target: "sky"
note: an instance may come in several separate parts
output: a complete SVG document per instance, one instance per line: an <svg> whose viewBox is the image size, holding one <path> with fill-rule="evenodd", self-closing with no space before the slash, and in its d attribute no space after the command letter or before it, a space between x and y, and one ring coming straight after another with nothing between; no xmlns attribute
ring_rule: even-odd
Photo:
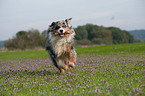
<svg viewBox="0 0 145 96"><path fill-rule="evenodd" d="M0 0L0 41L5 40L12 39L15 35L17 32L22 31L22 30L27 31L33 28L34 29L38 29L41 33L43 30L47 30L49 25L54 21L63 20L72 16L71 25L75 28L80 25L84 25L88 23L91 24L95 24L101 26L101 25L105 27L112 27L110 26L121 28L119 29L130 31L128 30L145 29L145 0Z"/></svg>

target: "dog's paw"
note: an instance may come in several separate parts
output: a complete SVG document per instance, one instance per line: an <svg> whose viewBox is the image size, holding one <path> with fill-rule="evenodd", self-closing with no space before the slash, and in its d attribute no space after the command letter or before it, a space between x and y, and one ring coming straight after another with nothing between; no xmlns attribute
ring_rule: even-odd
<svg viewBox="0 0 145 96"><path fill-rule="evenodd" d="M68 66L73 68L74 66L75 68L75 64L73 62L69 62Z"/></svg>

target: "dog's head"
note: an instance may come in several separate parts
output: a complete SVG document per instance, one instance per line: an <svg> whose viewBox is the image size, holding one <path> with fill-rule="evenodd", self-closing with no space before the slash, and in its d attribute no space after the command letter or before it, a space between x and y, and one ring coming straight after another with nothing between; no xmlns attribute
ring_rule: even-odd
<svg viewBox="0 0 145 96"><path fill-rule="evenodd" d="M61 20L63 21L52 22L52 23L49 27L48 31L53 33L55 35L53 36L66 37L70 35L70 34L74 33L74 32L71 25L70 24L70 20L73 18L68 18L70 19Z"/></svg>

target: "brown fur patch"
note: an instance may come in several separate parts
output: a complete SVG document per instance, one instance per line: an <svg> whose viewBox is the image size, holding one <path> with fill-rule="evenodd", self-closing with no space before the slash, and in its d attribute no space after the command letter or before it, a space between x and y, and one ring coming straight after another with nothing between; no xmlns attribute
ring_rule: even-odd
<svg viewBox="0 0 145 96"><path fill-rule="evenodd" d="M75 63L75 58L71 52L71 48L72 44L70 44L67 46L67 50L69 61Z"/></svg>
<svg viewBox="0 0 145 96"><path fill-rule="evenodd" d="M67 49L67 53L70 53L71 52L71 48L72 44L68 44Z"/></svg>
<svg viewBox="0 0 145 96"><path fill-rule="evenodd" d="M60 73L64 74L64 69L60 68L59 69Z"/></svg>
<svg viewBox="0 0 145 96"><path fill-rule="evenodd" d="M53 35L54 33L54 36L60 35L58 33L58 30L54 30Z"/></svg>
<svg viewBox="0 0 145 96"><path fill-rule="evenodd" d="M65 53L61 54L62 55L57 58L59 59L67 60L68 59L69 60L70 59L71 47L72 44L68 44L67 47L67 49Z"/></svg>
<svg viewBox="0 0 145 96"><path fill-rule="evenodd" d="M70 34L74 33L74 32L67 28L64 28L65 32L65 37L68 37Z"/></svg>
<svg viewBox="0 0 145 96"><path fill-rule="evenodd" d="M70 34L75 32L67 28L65 28L63 29L67 32L65 33L70 33Z"/></svg>
<svg viewBox="0 0 145 96"><path fill-rule="evenodd" d="M70 72L68 64L68 60L66 60L66 64L68 67L66 71L67 73L71 73Z"/></svg>
<svg viewBox="0 0 145 96"><path fill-rule="evenodd" d="M75 65L76 62L75 58L72 54L71 52L70 54L70 62L73 62Z"/></svg>

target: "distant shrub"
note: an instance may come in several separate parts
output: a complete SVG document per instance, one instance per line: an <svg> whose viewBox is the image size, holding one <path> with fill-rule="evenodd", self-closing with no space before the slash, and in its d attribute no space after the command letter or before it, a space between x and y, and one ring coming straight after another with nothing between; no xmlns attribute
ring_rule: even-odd
<svg viewBox="0 0 145 96"><path fill-rule="evenodd" d="M143 42L139 39L137 39L133 42L138 43Z"/></svg>
<svg viewBox="0 0 145 96"><path fill-rule="evenodd" d="M29 49L33 49L39 47L45 47L45 36L40 34L40 32L38 30L32 29L28 31L21 31L17 32L16 36L11 39L7 41L6 41L4 46L10 50L14 50L18 49L22 50Z"/></svg>
<svg viewBox="0 0 145 96"><path fill-rule="evenodd" d="M101 38L94 38L92 41L93 44L99 44L103 43Z"/></svg>
<svg viewBox="0 0 145 96"><path fill-rule="evenodd" d="M79 39L78 44L84 45L88 45L91 44L91 41L86 39L84 40L80 40Z"/></svg>

